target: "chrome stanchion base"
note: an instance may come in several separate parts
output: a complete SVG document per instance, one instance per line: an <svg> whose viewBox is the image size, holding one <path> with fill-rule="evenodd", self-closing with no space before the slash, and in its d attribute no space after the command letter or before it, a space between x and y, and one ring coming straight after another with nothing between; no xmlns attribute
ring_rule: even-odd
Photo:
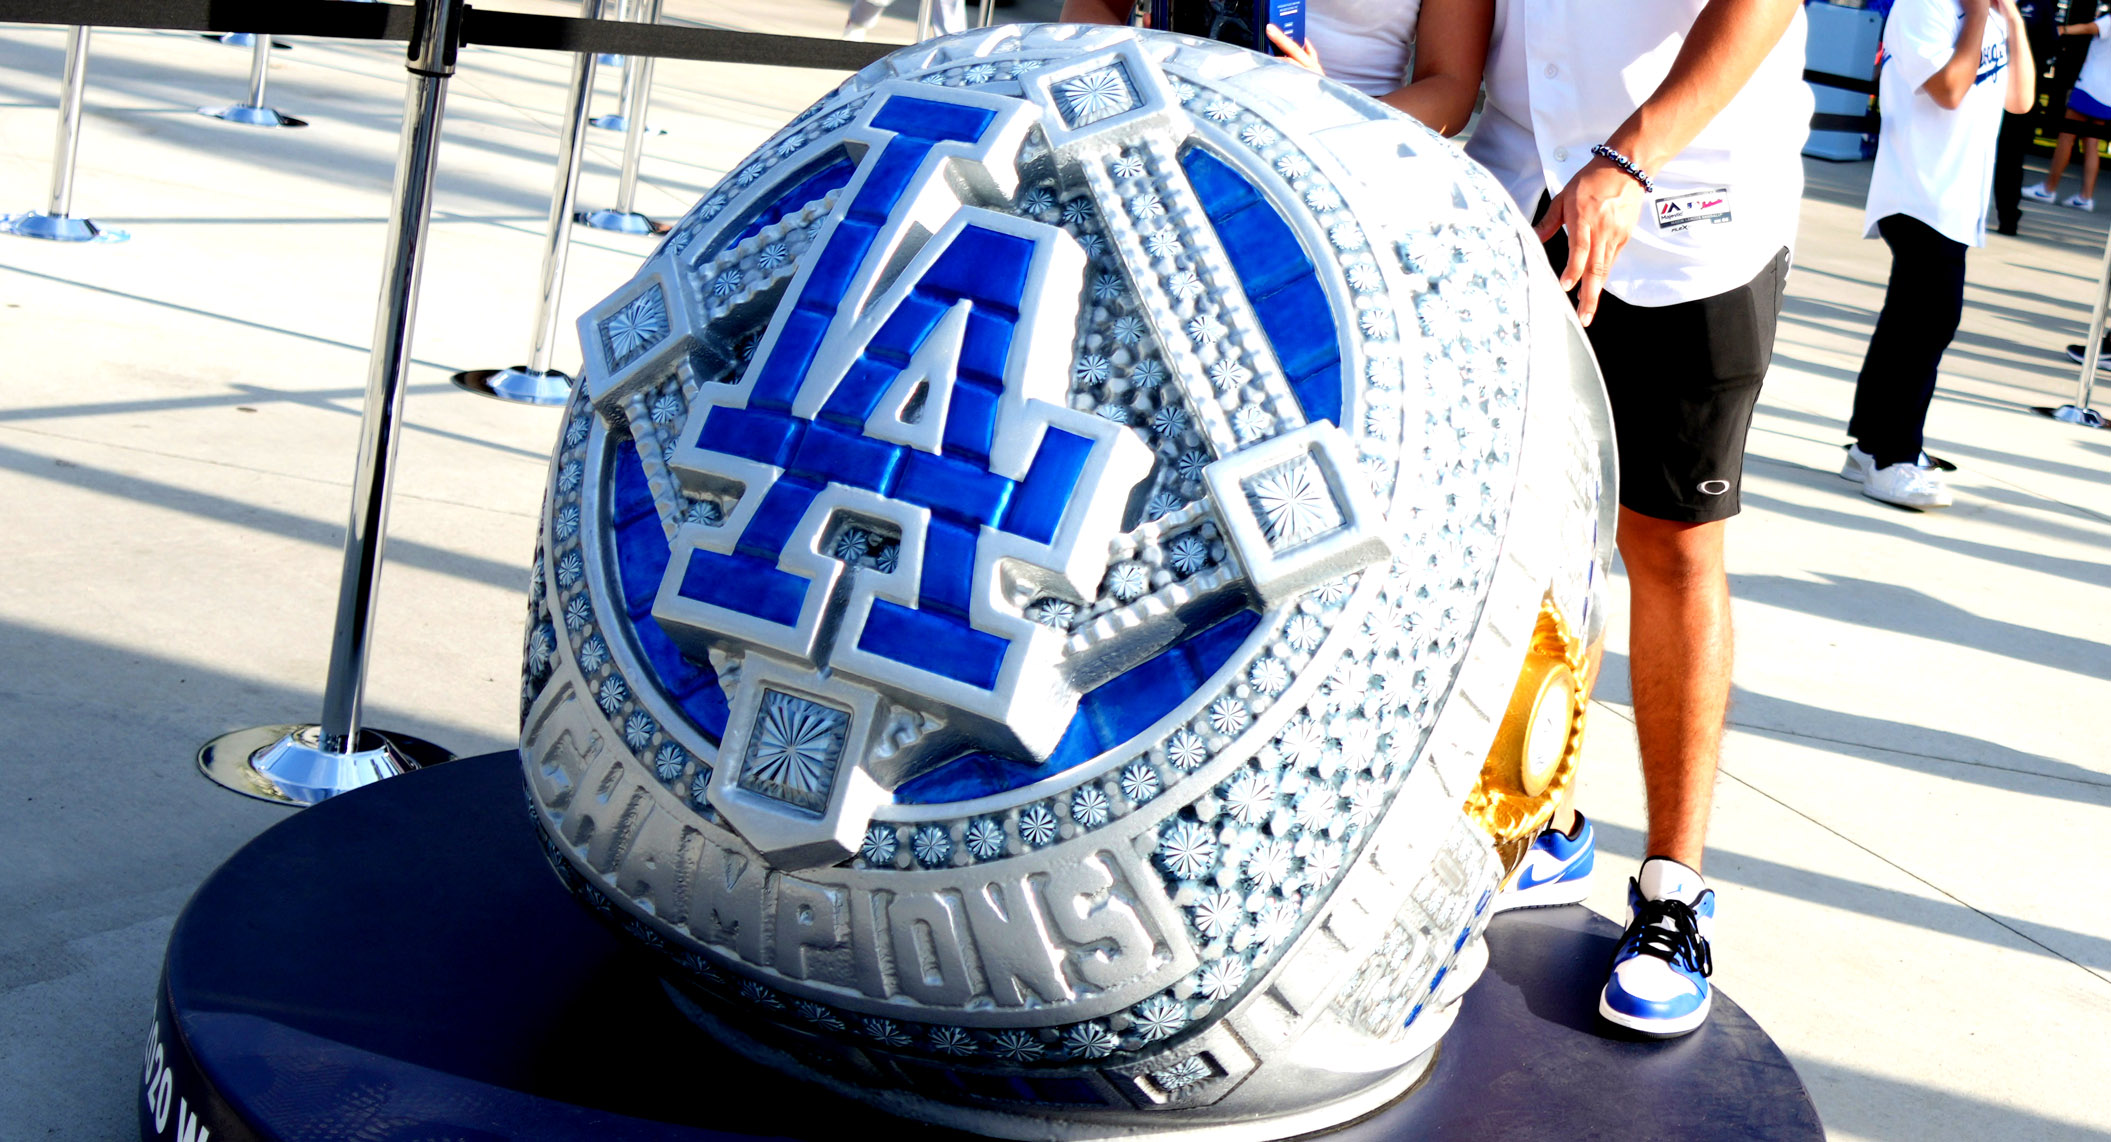
<svg viewBox="0 0 2111 1142"><path fill-rule="evenodd" d="M256 41L256 35L251 33L229 33L223 34L203 33L202 38L215 40L227 46L242 48L253 48ZM285 41L272 40L272 47L274 51L290 49L291 45Z"/></svg>
<svg viewBox="0 0 2111 1142"><path fill-rule="evenodd" d="M536 371L523 365L500 370L478 370L455 374L451 379L456 386L473 393L505 401L541 406L554 406L566 403L571 398L573 378L558 370Z"/></svg>
<svg viewBox="0 0 2111 1142"><path fill-rule="evenodd" d="M98 242L113 243L127 241L130 235L126 231L104 228L91 220L35 211L0 216L0 233L61 242Z"/></svg>
<svg viewBox="0 0 2111 1142"><path fill-rule="evenodd" d="M658 235L667 233L671 228L670 224L651 219L641 213L604 209L578 212L573 219L580 224L599 230L638 235Z"/></svg>
<svg viewBox="0 0 2111 1142"><path fill-rule="evenodd" d="M202 107L197 110L199 114L228 122L249 126L268 128L302 128L308 125L307 121L286 115L272 108L240 104L221 107Z"/></svg>
<svg viewBox="0 0 2111 1142"><path fill-rule="evenodd" d="M311 805L338 794L410 771L453 760L454 755L432 743L405 734L362 729L355 751L340 754L321 748L321 727L312 724L267 726L238 730L212 739L198 751L198 768L217 784L248 796L291 806Z"/></svg>
<svg viewBox="0 0 2111 1142"><path fill-rule="evenodd" d="M2033 411L2059 421L2084 427L2102 429L2111 425L2102 414L2092 408L2084 408L2071 404L2066 404L2058 407L2034 406Z"/></svg>
<svg viewBox="0 0 2111 1142"><path fill-rule="evenodd" d="M589 125L599 129L617 132L626 132L629 127L629 116L612 113L588 119ZM649 135L663 135L667 133L665 129L653 128L648 125L645 129Z"/></svg>

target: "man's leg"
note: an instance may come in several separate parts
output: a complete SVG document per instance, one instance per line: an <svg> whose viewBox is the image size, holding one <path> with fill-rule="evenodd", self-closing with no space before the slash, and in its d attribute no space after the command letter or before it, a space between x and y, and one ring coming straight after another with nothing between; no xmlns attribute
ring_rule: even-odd
<svg viewBox="0 0 2111 1142"><path fill-rule="evenodd" d="M2042 186L2043 192L2056 195L2059 184L2063 177L2077 139L2075 135L2063 133L2057 139L2048 172ZM2071 119L2081 119L2078 114L2070 110L2065 113L2065 117Z"/></svg>
<svg viewBox="0 0 2111 1142"><path fill-rule="evenodd" d="M2083 177L2081 195L2083 199L2093 201L2100 160L2100 140L2093 137L2080 141L2083 148ZM2091 119L2090 123L2101 126L2104 121Z"/></svg>
<svg viewBox="0 0 2111 1142"><path fill-rule="evenodd" d="M1646 857L1628 889L1628 920L1599 999L1599 1012L1608 1022L1659 1038L1689 1033L1706 1021L1712 1002L1710 949L1716 898L1701 873L1730 684L1731 628L1724 550L1725 521L1739 510L1743 457L1753 409L1771 357L1787 265L1785 250L1747 286L1693 302L1659 308L1621 307L1602 335L1606 307L1591 328L1611 397L1622 470L1617 540L1630 590L1630 678L1647 802Z"/></svg>
<svg viewBox="0 0 2111 1142"><path fill-rule="evenodd" d="M1666 857L1700 871L1731 682L1732 635L1723 547L1724 521L1685 523L1658 519L1621 508L1618 541L1630 588L1630 672L1634 711L1647 796L1648 832L1646 855Z"/></svg>
<svg viewBox="0 0 2111 1142"><path fill-rule="evenodd" d="M1884 301L1859 374L1848 433L1880 468L1896 464L1916 464L1923 447L1922 430L1937 383L1939 363L1961 320L1966 248L1908 215L1892 215L1878 221L1879 230L1894 256Z"/></svg>
<svg viewBox="0 0 2111 1142"><path fill-rule="evenodd" d="M2005 114L1997 143L1992 195L1999 233L2016 234L2021 216L2020 199L2025 157L2032 132L2029 115Z"/></svg>

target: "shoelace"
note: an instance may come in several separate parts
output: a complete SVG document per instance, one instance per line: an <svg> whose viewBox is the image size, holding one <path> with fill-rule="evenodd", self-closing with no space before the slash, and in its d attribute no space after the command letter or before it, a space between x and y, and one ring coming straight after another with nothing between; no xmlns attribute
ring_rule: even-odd
<svg viewBox="0 0 2111 1142"><path fill-rule="evenodd" d="M1676 899L1642 901L1637 905L1627 938L1622 941L1620 950L1658 958L1706 977L1712 974L1712 955L1708 942L1699 934L1696 914L1692 906Z"/></svg>

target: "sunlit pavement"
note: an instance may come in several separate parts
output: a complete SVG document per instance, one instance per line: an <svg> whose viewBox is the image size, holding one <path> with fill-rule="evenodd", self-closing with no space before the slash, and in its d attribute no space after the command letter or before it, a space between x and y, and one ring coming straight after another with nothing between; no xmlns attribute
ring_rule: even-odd
<svg viewBox="0 0 2111 1142"><path fill-rule="evenodd" d="M299 40L273 67L269 102L314 126L280 133L223 125L191 112L242 94L249 55L195 36L106 30L95 35L74 213L132 232L130 243L79 247L0 239L0 847L0 1138L119 1138L131 1133L136 1062L167 927L201 877L284 811L221 791L194 772L196 745L227 728L311 718L318 712L402 91L399 48ZM2107 219L2030 203L2021 238L1996 238L1971 256L1967 314L1930 421L1929 450L1957 462L1955 508L1920 514L1872 502L1836 474L1852 385L1889 269L1883 245L1858 237L1867 166L1811 162L1797 266L1730 544L1739 628L1737 692L1708 870L1722 893L1716 980L1782 1042L1838 1138L2097 1138L2111 1033L2111 750L2111 434L2058 425L2027 410L2072 399L2076 376L2061 347L2082 339ZM367 709L371 724L423 734L466 754L509 746L514 735L525 574L556 414L460 394L448 374L523 362L567 60L541 53L470 49L451 95ZM669 218L841 74L669 62L659 65L639 208ZM1584 798L1605 849L1592 905L1616 916L1644 826L1625 683L1625 636L1617 623L1588 743ZM44 205L63 34L51 28L0 32L0 212ZM577 362L568 319L626 278L651 241L580 231L567 285L558 364ZM833 35L844 10L828 0L674 1L670 16L758 30ZM610 205L621 138L594 131L580 204ZM908 0L873 38L906 40ZM616 76L604 71L596 113L612 109Z"/></svg>

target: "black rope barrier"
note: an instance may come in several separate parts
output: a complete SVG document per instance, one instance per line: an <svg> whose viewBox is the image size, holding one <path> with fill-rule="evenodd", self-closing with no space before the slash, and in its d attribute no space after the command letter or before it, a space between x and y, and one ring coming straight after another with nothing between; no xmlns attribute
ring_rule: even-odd
<svg viewBox="0 0 2111 1142"><path fill-rule="evenodd" d="M498 11L471 7L465 12L459 41L465 45L683 59L695 61L855 71L904 45ZM361 3L339 0L0 0L0 22L118 27L222 33L242 32L344 39L409 42L415 29L414 10L410 5Z"/></svg>
<svg viewBox="0 0 2111 1142"><path fill-rule="evenodd" d="M900 45L659 24L553 16L469 7L464 14L459 43L467 45L845 71L855 71L897 49ZM223 33L259 33L344 39L408 42L415 29L414 9L410 5L361 3L350 0L0 0L0 22L120 27ZM2111 124L2087 124L2049 113L2037 115L2032 126L2042 132L2111 140ZM1879 130L1880 115L1814 114L1810 129L1874 134ZM1811 84L1871 95L1878 93L1876 80L1806 69L1802 77Z"/></svg>
<svg viewBox="0 0 2111 1142"><path fill-rule="evenodd" d="M1803 74L1804 80L1808 83L1871 95L1877 94L1878 88L1875 79L1845 76L1806 68Z"/></svg>

